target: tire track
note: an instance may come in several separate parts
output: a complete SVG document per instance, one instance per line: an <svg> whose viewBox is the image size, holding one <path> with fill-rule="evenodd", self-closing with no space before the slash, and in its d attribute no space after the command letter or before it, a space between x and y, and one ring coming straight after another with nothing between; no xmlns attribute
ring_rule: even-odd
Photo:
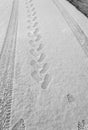
<svg viewBox="0 0 88 130"><path fill-rule="evenodd" d="M15 57L16 45L17 28L18 19L17 21L18 13L18 2L17 0L13 0L13 4L10 18L6 34L4 42L2 48L0 56L0 102L1 100L0 105L0 109L1 107L0 114L0 130L9 130L11 117L11 111L12 95L13 84L14 68Z"/></svg>
<svg viewBox="0 0 88 130"><path fill-rule="evenodd" d="M77 40L82 48L86 56L88 57L88 38L84 32L74 19L71 15L70 17L70 15L67 11L62 5L59 1L55 0L52 0L53 2L60 11L66 21L68 25L72 31Z"/></svg>
<svg viewBox="0 0 88 130"><path fill-rule="evenodd" d="M24 119L22 118L20 118L15 124L12 128L11 130L25 130L26 129Z"/></svg>

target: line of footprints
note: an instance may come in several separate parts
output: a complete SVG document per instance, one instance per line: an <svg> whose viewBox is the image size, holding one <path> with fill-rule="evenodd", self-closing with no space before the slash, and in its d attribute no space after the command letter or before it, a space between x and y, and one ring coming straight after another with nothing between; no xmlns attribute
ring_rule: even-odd
<svg viewBox="0 0 88 130"><path fill-rule="evenodd" d="M28 34L29 44L31 48L30 51L31 57L32 55L32 60L30 62L30 66L31 66L33 70L31 72L31 76L34 81L40 84L42 89L47 89L52 79L52 77L50 73L48 72L50 67L49 62L48 64L46 60L45 62L46 58L46 54L44 52L44 45L42 41L42 37L40 33L40 30L38 26L39 26L38 24L36 11L33 3L33 0L26 0L25 3L27 11L28 21L27 19L28 24L27 28L28 30Z"/></svg>

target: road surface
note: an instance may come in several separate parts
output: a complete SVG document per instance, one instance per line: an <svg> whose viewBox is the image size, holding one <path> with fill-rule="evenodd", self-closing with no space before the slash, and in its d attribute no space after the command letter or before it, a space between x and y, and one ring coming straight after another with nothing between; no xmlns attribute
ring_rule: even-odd
<svg viewBox="0 0 88 130"><path fill-rule="evenodd" d="M79 130L80 126L82 130L87 125L88 121L88 115L87 117L88 112L87 108L88 108L88 76L88 51L87 53L88 45L87 47L88 41L88 22L87 18L67 2L65 0L59 1L61 0L19 0L19 5L18 18L17 18L14 13L13 18L18 19L18 23L17 31L14 30L14 32L17 32L16 47L14 65L14 77L12 93L11 113L10 128L12 130L20 130L18 129L25 130ZM7 47L6 45L5 54L3 50L4 55L8 55L7 54L10 44ZM6 57L5 63L2 57L3 62L5 67L8 60ZM3 74L4 68L3 66L3 71L0 70ZM10 54L9 58L12 56ZM13 28L15 28L16 24L15 25ZM10 51L13 52L13 49ZM17 11L17 5L16 8Z"/></svg>

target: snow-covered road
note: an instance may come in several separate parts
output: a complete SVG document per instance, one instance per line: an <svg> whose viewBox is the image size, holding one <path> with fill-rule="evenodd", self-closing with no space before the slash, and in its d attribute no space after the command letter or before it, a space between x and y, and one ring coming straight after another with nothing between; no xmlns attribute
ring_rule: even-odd
<svg viewBox="0 0 88 130"><path fill-rule="evenodd" d="M3 42L6 32L6 31L8 24L10 16L12 5L12 0L2 0L4 1L0 0L0 51L3 43Z"/></svg>
<svg viewBox="0 0 88 130"><path fill-rule="evenodd" d="M87 118L88 110L87 111L88 105L88 62L88 58L85 53L85 51L80 44L80 36L81 29L87 40L88 32L88 22L87 18L66 1L64 0L19 0L19 13L18 22L17 43L15 65L14 84L12 106L12 116L11 125L15 128L14 124L18 123L20 119L24 120L26 128L21 130L74 130L78 130L77 127L79 121L84 120L88 122ZM72 24L68 24L69 19L68 15L72 17L76 21ZM62 14L64 8L69 13L65 18L66 12ZM81 27L78 33L77 30L78 24ZM8 21L8 18L5 17L4 22ZM19 124L17 130L21 127L22 124ZM59 6L57 6L61 8L57 8L55 1ZM9 24L5 24L5 28ZM9 6L11 9L11 2ZM2 20L0 23L2 27ZM63 9L60 5L60 3L63 7ZM3 32L4 36L5 34L4 30ZM7 5L6 1L4 0L6 4ZM10 16L10 13L7 14Z"/></svg>

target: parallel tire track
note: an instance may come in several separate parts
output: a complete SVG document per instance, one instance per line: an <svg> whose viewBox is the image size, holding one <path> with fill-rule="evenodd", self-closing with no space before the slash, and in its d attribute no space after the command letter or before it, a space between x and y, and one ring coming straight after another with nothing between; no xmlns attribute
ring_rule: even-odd
<svg viewBox="0 0 88 130"><path fill-rule="evenodd" d="M56 0L52 0L53 2L59 10L63 16L69 26L77 40L82 48L86 56L88 57L88 38L84 32L74 19L71 15L70 17L70 15L60 2Z"/></svg>
<svg viewBox="0 0 88 130"><path fill-rule="evenodd" d="M4 42L2 48L0 56L0 130L9 130L11 117L11 110L12 94L13 84L14 68L15 57L16 45L17 30L18 18L18 0L13 0L13 4L10 18L6 34Z"/></svg>
<svg viewBox="0 0 88 130"><path fill-rule="evenodd" d="M20 118L12 128L12 130L25 130L26 129L24 119L22 118Z"/></svg>

